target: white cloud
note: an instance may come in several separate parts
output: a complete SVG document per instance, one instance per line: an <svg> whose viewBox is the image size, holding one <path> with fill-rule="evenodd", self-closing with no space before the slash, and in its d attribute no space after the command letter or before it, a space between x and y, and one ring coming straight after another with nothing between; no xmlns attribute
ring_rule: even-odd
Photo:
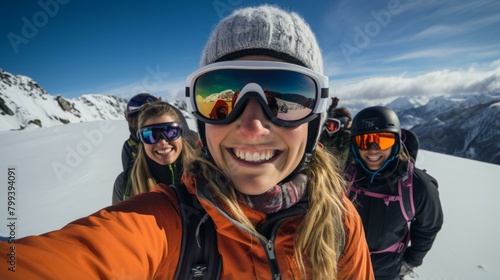
<svg viewBox="0 0 500 280"><path fill-rule="evenodd" d="M402 41L411 41L420 40L431 37L432 38L444 36L451 37L463 32L463 28L461 28L456 26L434 25L436 26L431 26L424 30L410 37L404 38L403 37Z"/></svg>
<svg viewBox="0 0 500 280"><path fill-rule="evenodd" d="M500 90L500 59L485 65L472 65L467 69L460 69L454 70L444 69L410 77L406 73L398 76L375 77L356 82L330 85L340 97L352 99L356 98L375 99L402 96L439 95L466 93L474 93L494 91Z"/></svg>
<svg viewBox="0 0 500 280"><path fill-rule="evenodd" d="M433 39L453 38L457 39L461 35L465 41L471 32L476 32L488 26L499 22L500 18L496 15L482 17L477 19L467 20L458 24L455 23L432 25L417 33L384 43L387 45L402 43L416 42L420 42L423 40Z"/></svg>
<svg viewBox="0 0 500 280"><path fill-rule="evenodd" d="M461 53L465 51L465 49L463 48L452 49L446 48L447 49L442 48L440 49L425 49L407 53L388 59L386 62L393 62L405 60L424 58L429 58L448 57L456 55L457 53Z"/></svg>

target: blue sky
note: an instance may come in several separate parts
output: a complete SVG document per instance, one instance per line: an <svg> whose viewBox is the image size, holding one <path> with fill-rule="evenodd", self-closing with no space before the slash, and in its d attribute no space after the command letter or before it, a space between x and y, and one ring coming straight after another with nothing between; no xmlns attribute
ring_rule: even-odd
<svg viewBox="0 0 500 280"><path fill-rule="evenodd" d="M371 1L349 0L331 1L299 0L277 1L215 0L197 1L105 1L49 0L29 1L5 0L0 11L0 68L12 73L30 76L52 95L60 94L69 98L91 93L112 94L128 98L139 92L150 92L168 99L182 98L186 76L197 68L202 49L211 31L220 19L236 8L264 3L276 4L285 9L296 11L304 17L316 34L324 55L325 73L329 76L332 91L342 98L380 98L407 95L430 95L500 90L500 1L496 0L381 0Z"/></svg>

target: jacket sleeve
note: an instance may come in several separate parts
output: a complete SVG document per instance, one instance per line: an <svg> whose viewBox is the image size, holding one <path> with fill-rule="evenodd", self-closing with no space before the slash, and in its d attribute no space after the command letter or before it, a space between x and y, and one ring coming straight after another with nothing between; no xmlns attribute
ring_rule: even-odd
<svg viewBox="0 0 500 280"><path fill-rule="evenodd" d="M341 144L342 149L341 153L343 162L344 164L347 163L347 160L349 156L350 150L351 137L351 133L350 130L344 129L342 131L342 146Z"/></svg>
<svg viewBox="0 0 500 280"><path fill-rule="evenodd" d="M404 258L407 263L415 267L421 265L425 256L432 246L436 237L442 226L443 222L443 213L439 197L437 180L422 170L415 168L413 182L413 188L415 208L415 219L412 221L410 231L411 241L411 245L405 252Z"/></svg>
<svg viewBox="0 0 500 280"><path fill-rule="evenodd" d="M127 170L120 173L115 180L113 190L112 200L112 204L115 204L119 202L124 200L124 197L125 191L129 177L129 174L130 170Z"/></svg>
<svg viewBox="0 0 500 280"><path fill-rule="evenodd" d="M346 239L343 256L339 261L339 268L338 279L361 279L368 280L375 279L374 276L368 247L361 219L357 211L351 202L344 195L344 199L347 210L347 213L344 222L346 233Z"/></svg>
<svg viewBox="0 0 500 280"><path fill-rule="evenodd" d="M173 193L165 191L144 193L122 202L99 211L87 217L79 219L58 230L38 236L30 236L16 240L15 245L0 241L0 261L2 265L0 272L0 279L173 279L180 252L181 222L178 210L178 204ZM12 257L3 253L13 251L16 256ZM5 269L6 263L11 266L13 270Z"/></svg>
<svg viewBox="0 0 500 280"><path fill-rule="evenodd" d="M131 163L133 162L133 158L131 154L132 152L127 142L129 141L127 140L123 143L121 157L122 162L122 166L124 171L130 166L132 165Z"/></svg>

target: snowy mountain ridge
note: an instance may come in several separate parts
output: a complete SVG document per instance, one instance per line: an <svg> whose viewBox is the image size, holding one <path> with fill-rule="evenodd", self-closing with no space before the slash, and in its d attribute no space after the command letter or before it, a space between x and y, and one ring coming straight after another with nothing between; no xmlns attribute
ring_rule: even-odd
<svg viewBox="0 0 500 280"><path fill-rule="evenodd" d="M119 97L95 94L86 94L74 99L66 99L59 95L53 96L46 91L36 82L27 76L19 75L15 75L0 69L0 130L14 130L31 129L39 127L50 127L55 125L102 120L118 120L124 118L124 111L126 107L127 100Z"/></svg>
<svg viewBox="0 0 500 280"><path fill-rule="evenodd" d="M396 111L404 110L409 108L413 108L423 106L428 103L430 99L429 97L420 96L417 96L413 97L399 97L390 103L385 105Z"/></svg>
<svg viewBox="0 0 500 280"><path fill-rule="evenodd" d="M430 151L472 159L495 164L500 164L500 115L500 90L491 92L483 92L472 94L462 94L439 96L405 96L399 97L388 103L376 105L386 106L394 110L399 117L402 127L414 131L419 136L420 148ZM348 107L353 117L360 110L366 107L375 105L347 98L340 101L338 105Z"/></svg>
<svg viewBox="0 0 500 280"><path fill-rule="evenodd" d="M398 107L387 104L400 116L401 126L412 130L419 136L421 149L498 164L500 164L500 143L498 139L500 135L500 92L482 93L470 95L439 96L431 99L427 104L419 106Z"/></svg>

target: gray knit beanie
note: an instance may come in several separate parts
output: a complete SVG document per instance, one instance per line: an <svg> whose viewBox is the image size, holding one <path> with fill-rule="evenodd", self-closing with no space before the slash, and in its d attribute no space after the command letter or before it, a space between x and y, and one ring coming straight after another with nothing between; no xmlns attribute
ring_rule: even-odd
<svg viewBox="0 0 500 280"><path fill-rule="evenodd" d="M322 55L315 36L306 22L297 14L293 12L287 12L276 7L267 5L238 9L222 20L211 34L203 52L200 64L202 66L219 61L230 60L247 55L266 55L281 59L287 62L304 66L322 74L323 68Z"/></svg>

